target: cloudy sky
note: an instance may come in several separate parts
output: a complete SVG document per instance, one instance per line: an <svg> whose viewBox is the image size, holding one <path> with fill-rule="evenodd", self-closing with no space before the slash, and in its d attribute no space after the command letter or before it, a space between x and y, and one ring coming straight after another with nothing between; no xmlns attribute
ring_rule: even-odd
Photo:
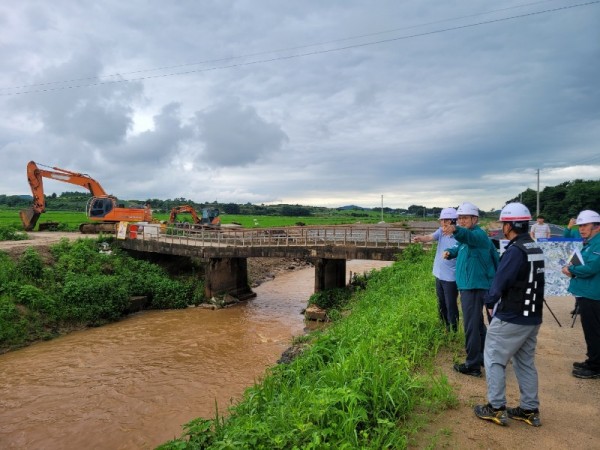
<svg viewBox="0 0 600 450"><path fill-rule="evenodd" d="M537 189L537 169L542 189L571 179L600 179L600 2L564 0L491 2L486 0L333 0L329 1L233 0L104 0L100 2L66 0L2 2L0 8L0 194L29 194L25 171L28 161L90 174L109 192L123 199L186 198L199 202L284 203L335 207L345 205L380 206L382 194L385 206L405 208L412 204L444 207L470 200L484 210L499 207L526 188ZM46 179L46 193L81 190L74 186Z"/></svg>

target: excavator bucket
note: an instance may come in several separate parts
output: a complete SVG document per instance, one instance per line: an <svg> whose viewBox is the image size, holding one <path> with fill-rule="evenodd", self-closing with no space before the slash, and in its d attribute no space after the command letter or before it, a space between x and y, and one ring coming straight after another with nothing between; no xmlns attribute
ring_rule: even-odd
<svg viewBox="0 0 600 450"><path fill-rule="evenodd" d="M37 222L40 216L40 213L34 210L32 206L31 208L25 209L20 211L20 217L25 231L31 231L34 229Z"/></svg>

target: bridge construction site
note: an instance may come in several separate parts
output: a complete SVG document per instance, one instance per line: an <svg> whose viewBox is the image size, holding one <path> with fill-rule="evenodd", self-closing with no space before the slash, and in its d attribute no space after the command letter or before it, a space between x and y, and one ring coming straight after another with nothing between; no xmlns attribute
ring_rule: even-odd
<svg viewBox="0 0 600 450"><path fill-rule="evenodd" d="M235 297L242 298L252 295L248 282L246 258L251 257L290 257L310 259L315 264L315 292L344 286L346 282L346 260L365 259L392 261L410 242L414 232L431 232L431 229L410 229L383 224L375 225L320 226L250 229L235 228L207 229L184 229L172 227L160 227L149 224L139 226L135 233L128 232L121 241L122 248L134 251L199 258L208 262L205 283L205 295L209 298L227 293Z"/></svg>

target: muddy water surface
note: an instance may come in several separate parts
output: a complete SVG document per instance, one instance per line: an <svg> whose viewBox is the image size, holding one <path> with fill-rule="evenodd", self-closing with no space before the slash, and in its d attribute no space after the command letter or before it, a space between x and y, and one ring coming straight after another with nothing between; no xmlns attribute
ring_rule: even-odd
<svg viewBox="0 0 600 450"><path fill-rule="evenodd" d="M190 308L185 310L144 312L117 323L83 331L0 356L0 449L150 449L181 434L181 425L196 417L214 417L216 401L221 413L262 375L267 367L273 365L288 346L292 336L302 334L305 326L301 312L314 288L314 269L303 270L282 274L254 289L258 296L246 304L218 311ZM390 263L373 261L348 261L346 270L358 273Z"/></svg>

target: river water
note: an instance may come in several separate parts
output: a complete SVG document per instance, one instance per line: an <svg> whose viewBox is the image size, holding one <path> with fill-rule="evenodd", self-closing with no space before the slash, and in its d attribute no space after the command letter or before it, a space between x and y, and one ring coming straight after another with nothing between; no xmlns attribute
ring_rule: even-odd
<svg viewBox="0 0 600 450"><path fill-rule="evenodd" d="M216 403L221 413L272 366L290 344L291 338L304 332L305 324L301 312L314 289L314 269L310 268L279 275L273 280L254 288L257 297L242 305L216 311L194 308L182 310L141 312L117 323L77 332L0 356L0 449L56 450L83 449L150 449L181 434L183 424L196 417L214 418ZM377 261L347 261L347 272L359 273L391 264Z"/></svg>

